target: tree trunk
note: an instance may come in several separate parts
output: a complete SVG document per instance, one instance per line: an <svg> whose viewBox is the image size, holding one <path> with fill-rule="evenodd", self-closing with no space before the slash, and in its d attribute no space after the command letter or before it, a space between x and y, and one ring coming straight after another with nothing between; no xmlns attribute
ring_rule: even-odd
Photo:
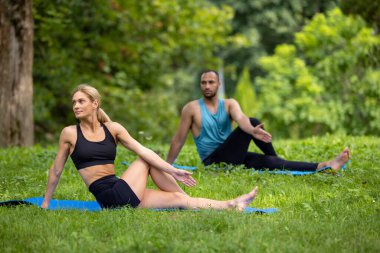
<svg viewBox="0 0 380 253"><path fill-rule="evenodd" d="M33 145L34 137L33 112L33 84L32 75L33 53L33 30L32 7L32 0L0 0L0 147L16 146L28 146Z"/></svg>

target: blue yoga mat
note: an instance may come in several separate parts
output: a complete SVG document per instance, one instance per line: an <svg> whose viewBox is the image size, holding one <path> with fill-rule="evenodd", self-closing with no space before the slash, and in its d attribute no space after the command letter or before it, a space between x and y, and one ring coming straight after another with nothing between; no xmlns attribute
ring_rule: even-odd
<svg viewBox="0 0 380 253"><path fill-rule="evenodd" d="M288 175L292 175L296 176L301 175L308 175L313 174L327 170L332 168L330 166L326 166L314 171L297 171L279 170L267 171L257 170L253 170L253 172L264 173L275 174ZM342 167L341 171L342 170L343 171L346 169L347 165L347 163L345 163ZM349 160L348 163L350 162Z"/></svg>
<svg viewBox="0 0 380 253"><path fill-rule="evenodd" d="M58 200L52 199L49 206L48 210L72 210L95 211L100 211L102 210L99 204L95 201L68 200ZM15 200L0 202L0 206L8 206L24 204L34 205L40 207L43 201L43 197L32 197L34 198L29 198L22 200ZM247 207L244 211L244 213L257 213L268 214L276 212L278 208L272 208L260 209L251 207ZM159 208L150 210L157 211L177 211L181 209L169 208ZM201 211L199 210L191 210L194 211Z"/></svg>
<svg viewBox="0 0 380 253"><path fill-rule="evenodd" d="M324 171L332 168L330 166L326 166L315 171L300 171L280 170L257 170L253 169L252 171L254 172L263 173L275 174L282 175L292 175L296 176L303 175L309 175ZM190 171L194 171L197 170L197 167L193 166L186 166L175 164L171 164L176 168ZM343 171L346 169L347 165L350 161L350 159L348 162L343 165L342 170ZM128 165L131 163L123 161L122 164L127 165Z"/></svg>

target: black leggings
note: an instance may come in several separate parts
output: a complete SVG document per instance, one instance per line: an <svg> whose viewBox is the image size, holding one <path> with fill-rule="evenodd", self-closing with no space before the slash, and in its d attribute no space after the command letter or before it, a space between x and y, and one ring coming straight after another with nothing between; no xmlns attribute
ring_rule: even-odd
<svg viewBox="0 0 380 253"><path fill-rule="evenodd" d="M317 169L318 163L313 163L293 161L287 161L277 156L272 143L266 143L253 137L237 127L230 135L220 147L219 147L205 159L203 161L204 165L209 165L213 163L219 163L223 162L228 164L241 165L245 165L246 168L253 168L258 170L267 169L272 170L277 169L281 169L297 171L314 171ZM250 152L248 152L248 147L252 139L256 145L265 154L261 154ZM254 127L260 124L259 120L255 118L250 118L250 122Z"/></svg>

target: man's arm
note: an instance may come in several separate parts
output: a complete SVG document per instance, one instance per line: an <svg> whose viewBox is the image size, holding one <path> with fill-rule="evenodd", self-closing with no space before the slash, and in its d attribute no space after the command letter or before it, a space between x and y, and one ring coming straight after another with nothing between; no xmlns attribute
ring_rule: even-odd
<svg viewBox="0 0 380 253"><path fill-rule="evenodd" d="M229 110L231 117L238 125L243 131L255 137L255 138L265 142L271 142L271 140L272 136L267 132L263 129L263 124L261 124L255 127L252 126L250 121L248 117L243 113L237 101L233 99L229 99Z"/></svg>
<svg viewBox="0 0 380 253"><path fill-rule="evenodd" d="M171 142L171 144L167 158L167 162L171 164L175 161L186 140L187 136L192 124L192 110L193 110L191 105L190 103L184 106L181 114L180 125L178 129Z"/></svg>

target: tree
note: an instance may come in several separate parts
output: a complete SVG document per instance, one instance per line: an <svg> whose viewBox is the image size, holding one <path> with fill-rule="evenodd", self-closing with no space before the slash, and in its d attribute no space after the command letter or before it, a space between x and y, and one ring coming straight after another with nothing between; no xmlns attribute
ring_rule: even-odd
<svg viewBox="0 0 380 253"><path fill-rule="evenodd" d="M268 74L264 77L257 77L255 80L260 90L259 96L260 110L257 114L262 121L268 123L277 136L287 137L291 136L292 138L309 136L312 134L316 134L318 130L331 123L328 117L324 117L328 111L322 105L321 96L323 88L318 79L311 75L305 62L296 56L296 46L284 44L276 47L274 56L268 56L260 58L260 65Z"/></svg>
<svg viewBox="0 0 380 253"><path fill-rule="evenodd" d="M355 0L341 0L340 5L344 13L349 14L357 14L359 15L368 22L368 23L373 24L375 30L378 34L380 27L380 1L366 0L357 1Z"/></svg>
<svg viewBox="0 0 380 253"><path fill-rule="evenodd" d="M14 1L8 0L1 0L0 5L0 103L0 146L4 147L16 145L31 146L34 140L32 101L33 95L32 66L33 62L33 30L32 7L32 0L26 0Z"/></svg>
<svg viewBox="0 0 380 253"><path fill-rule="evenodd" d="M353 134L377 134L380 130L380 85L378 79L380 75L380 36L376 34L360 16L345 16L340 9L336 8L323 15L318 13L306 27L301 32L296 34L295 41L301 56L305 58L309 65L312 74L322 81L325 91L323 98L326 106L330 106L329 120L336 123L332 130L338 130Z"/></svg>
<svg viewBox="0 0 380 253"><path fill-rule="evenodd" d="M275 129L285 137L290 136L301 137L329 132L342 132L359 135L366 134L377 134L380 130L380 85L379 81L380 73L379 53L380 49L380 36L376 35L360 17L346 16L338 9L334 9L324 14L317 14L295 37L294 45L285 44L277 47L273 56L260 58L261 67L268 73L265 77L257 78L256 83L260 86L259 100L262 104L260 113L263 120L271 122Z"/></svg>
<svg viewBox="0 0 380 253"><path fill-rule="evenodd" d="M69 101L70 92L75 85L88 82L98 88L105 97L103 105L112 119L126 125L132 133L143 131L147 135L160 138L159 132L166 136L172 135L176 126L166 119L170 117L177 118L177 109L191 94L195 82L192 77L199 69L215 65L214 48L221 47L227 43L226 35L229 31L232 9L228 7L219 8L204 0L194 0L178 1L174 0L156 1L126 0L95 0L91 1L81 0L34 0L35 39L34 44L35 55L33 72L35 93L34 100L36 139L43 140L52 137L51 133L58 133L62 126L74 122ZM166 116L161 112L175 112ZM131 105L130 101L138 101ZM152 122L152 115L156 116Z"/></svg>
<svg viewBox="0 0 380 253"><path fill-rule="evenodd" d="M249 73L248 68L244 68L236 88L234 97L239 103L243 112L247 115L250 116L257 114L258 108L258 102L256 98L256 94L251 82Z"/></svg>
<svg viewBox="0 0 380 253"><path fill-rule="evenodd" d="M209 0L212 2L222 5L227 5L232 7L235 13L232 22L232 35L241 35L241 42L245 37L245 42L240 44L242 46L225 48L221 54L224 60L226 87L227 92L232 93L238 78L238 74L242 71L244 67L248 67L252 78L263 75L264 74L259 63L259 58L264 56L273 54L275 47L280 44L291 43L293 39L294 33L299 32L304 24L317 13L324 12L335 7L337 4L338 0L321 0L317 1L301 0L247 0L243 1L229 0Z"/></svg>

